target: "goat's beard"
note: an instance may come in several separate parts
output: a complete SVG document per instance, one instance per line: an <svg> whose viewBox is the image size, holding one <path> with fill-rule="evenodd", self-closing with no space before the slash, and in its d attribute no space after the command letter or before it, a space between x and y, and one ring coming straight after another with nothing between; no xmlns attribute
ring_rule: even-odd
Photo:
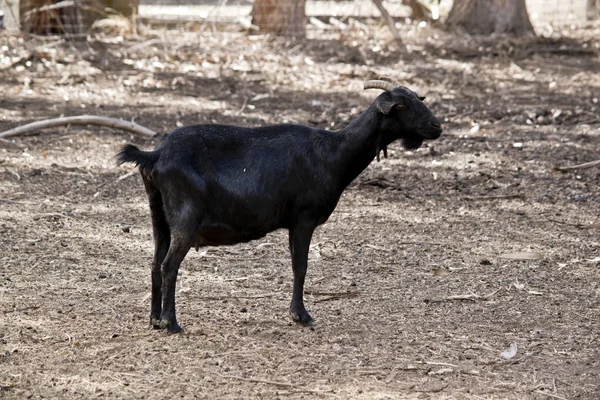
<svg viewBox="0 0 600 400"><path fill-rule="evenodd" d="M422 144L424 140L425 139L423 139L419 137L406 137L402 138L402 146L403 146L405 150L415 150L419 148Z"/></svg>

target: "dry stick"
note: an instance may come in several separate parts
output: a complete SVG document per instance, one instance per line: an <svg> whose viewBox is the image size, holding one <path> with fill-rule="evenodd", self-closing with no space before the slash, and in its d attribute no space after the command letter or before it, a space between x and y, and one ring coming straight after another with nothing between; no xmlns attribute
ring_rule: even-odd
<svg viewBox="0 0 600 400"><path fill-rule="evenodd" d="M540 390L536 390L533 392L543 395L548 396L548 397L557 399L562 400L568 400L564 397L560 396L546 392Z"/></svg>
<svg viewBox="0 0 600 400"><path fill-rule="evenodd" d="M32 132L41 129L72 124L85 125L93 125L104 126L126 130L135 133L141 134L148 137L155 137L157 133L147 128L132 122L113 118L89 115L80 115L82 116L64 117L39 121L28 124L0 133L0 138L4 138Z"/></svg>
<svg viewBox="0 0 600 400"><path fill-rule="evenodd" d="M24 205L39 205L39 203L27 201L24 201L9 199L0 198L0 202L4 202L8 203Z"/></svg>
<svg viewBox="0 0 600 400"><path fill-rule="evenodd" d="M320 292L307 290L303 293L307 295L320 296L327 296L348 297L354 297L359 295L363 292L359 291L337 292Z"/></svg>
<svg viewBox="0 0 600 400"><path fill-rule="evenodd" d="M454 295L436 299L425 299L425 302L430 303L449 301L454 301L469 300L473 301L478 300L486 300L490 298L497 293L499 289L489 294L482 296L476 294Z"/></svg>
<svg viewBox="0 0 600 400"><path fill-rule="evenodd" d="M524 195L520 194L516 194L512 195L506 195L484 196L469 196L462 198L465 200L475 201L480 200L492 200L511 199L515 199L524 198Z"/></svg>
<svg viewBox="0 0 600 400"><path fill-rule="evenodd" d="M162 39L158 38L153 39L143 42L137 43L126 49L126 52L131 52L139 50L149 46L154 46L152 45L158 44L162 42Z"/></svg>
<svg viewBox="0 0 600 400"><path fill-rule="evenodd" d="M575 223L571 223L548 217L546 217L547 222L548 221L557 223L569 226L572 226L581 229L592 229L594 228L594 224L586 226L586 225Z"/></svg>
<svg viewBox="0 0 600 400"><path fill-rule="evenodd" d="M17 309L7 310L3 310L3 314L7 314L15 312L20 312L30 310L40 309L40 306L27 306L29 307L25 307Z"/></svg>
<svg viewBox="0 0 600 400"><path fill-rule="evenodd" d="M600 222L595 222L593 223L588 225L580 226L578 226L582 229L600 229Z"/></svg>
<svg viewBox="0 0 600 400"><path fill-rule="evenodd" d="M264 379L252 378L246 378L238 376L230 375L224 375L217 373L217 376L227 379L232 379L239 380L247 382L268 384L273 385L287 387L295 390L304 392L321 394L325 393L332 392L332 390L325 391L309 389L303 388L293 384L285 382L276 381L272 381Z"/></svg>
<svg viewBox="0 0 600 400"><path fill-rule="evenodd" d="M454 368L458 368L458 365L448 363L440 362L428 361L419 362L422 364L429 365L442 366Z"/></svg>
<svg viewBox="0 0 600 400"><path fill-rule="evenodd" d="M594 167L598 165L600 165L600 160L595 160L597 161L588 162L572 166L564 167L560 167L556 166L555 169L559 171L565 171L577 169L585 169Z"/></svg>
<svg viewBox="0 0 600 400"><path fill-rule="evenodd" d="M396 30L395 25L393 19L387 10L382 3L382 0L372 0L373 2L380 12L382 16L385 20L389 28L396 39L399 43L403 43L400 35L398 31Z"/></svg>

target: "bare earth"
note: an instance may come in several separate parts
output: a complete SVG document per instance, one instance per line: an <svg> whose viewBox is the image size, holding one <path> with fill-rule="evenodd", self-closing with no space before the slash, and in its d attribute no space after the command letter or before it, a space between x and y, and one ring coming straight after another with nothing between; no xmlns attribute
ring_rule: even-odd
<svg viewBox="0 0 600 400"><path fill-rule="evenodd" d="M598 227L600 208L598 168L560 172L553 168L600 159L600 70L598 26L568 30L564 39L468 39L439 30L409 26L403 31L411 53L399 51L385 29L351 22L346 30L310 30L308 41L296 42L232 32L147 32L139 39L98 38L86 44L41 43L0 36L0 132L34 120L65 115L93 114L129 119L164 134L178 126L206 122L230 123L249 126L286 121L339 129L370 104L378 93L361 91L362 81L381 75L390 75L427 97L428 104L444 122L445 135L438 141L410 154L393 145L388 159L373 163L348 189L329 222L318 230L311 246L306 303L317 322L313 329L295 326L288 317L292 278L286 232L277 232L260 241L231 247L209 248L188 254L178 280L177 306L184 335L171 335L148 328L151 245L150 217L140 177L132 167L115 167L113 158L120 146L131 141L149 150L157 141L109 129L74 126L0 141L0 398L88 398L159 399L165 398L510 399L600 399L600 261Z"/></svg>

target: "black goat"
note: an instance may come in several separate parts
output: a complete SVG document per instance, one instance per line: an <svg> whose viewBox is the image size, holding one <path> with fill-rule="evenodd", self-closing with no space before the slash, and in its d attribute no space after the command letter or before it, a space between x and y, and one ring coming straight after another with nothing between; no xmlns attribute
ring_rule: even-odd
<svg viewBox="0 0 600 400"><path fill-rule="evenodd" d="M303 291L310 243L314 229L326 221L336 206L343 191L383 150L386 156L388 144L400 138L405 149L416 149L426 140L436 139L443 133L440 123L416 93L387 78L380 78L386 80L367 81L365 87L385 90L370 107L343 129L332 131L291 124L251 128L217 125L196 125L177 129L169 134L150 152L145 152L130 144L125 146L117 156L118 163L133 162L139 167L149 200L155 246L152 273L152 295L150 320L153 328L167 328L172 333L182 331L175 317L175 290L178 268L191 247L229 245L261 238L270 232L282 228L288 229L294 279L290 313L293 320L302 324L311 324L312 320L303 303Z"/></svg>

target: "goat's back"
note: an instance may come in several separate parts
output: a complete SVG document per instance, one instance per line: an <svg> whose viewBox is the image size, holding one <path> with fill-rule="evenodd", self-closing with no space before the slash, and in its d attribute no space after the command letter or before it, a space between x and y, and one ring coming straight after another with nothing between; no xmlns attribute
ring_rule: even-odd
<svg viewBox="0 0 600 400"><path fill-rule="evenodd" d="M197 125L178 129L169 134L154 149L160 156L155 164L152 179L165 198L165 206L172 210L194 209L200 218L216 229L214 224L226 224L243 236L258 237L278 228L289 227L302 213L309 214L324 222L336 206L340 193L330 172L331 155L337 139L334 133L298 125L277 125L259 128L247 128L219 125Z"/></svg>

